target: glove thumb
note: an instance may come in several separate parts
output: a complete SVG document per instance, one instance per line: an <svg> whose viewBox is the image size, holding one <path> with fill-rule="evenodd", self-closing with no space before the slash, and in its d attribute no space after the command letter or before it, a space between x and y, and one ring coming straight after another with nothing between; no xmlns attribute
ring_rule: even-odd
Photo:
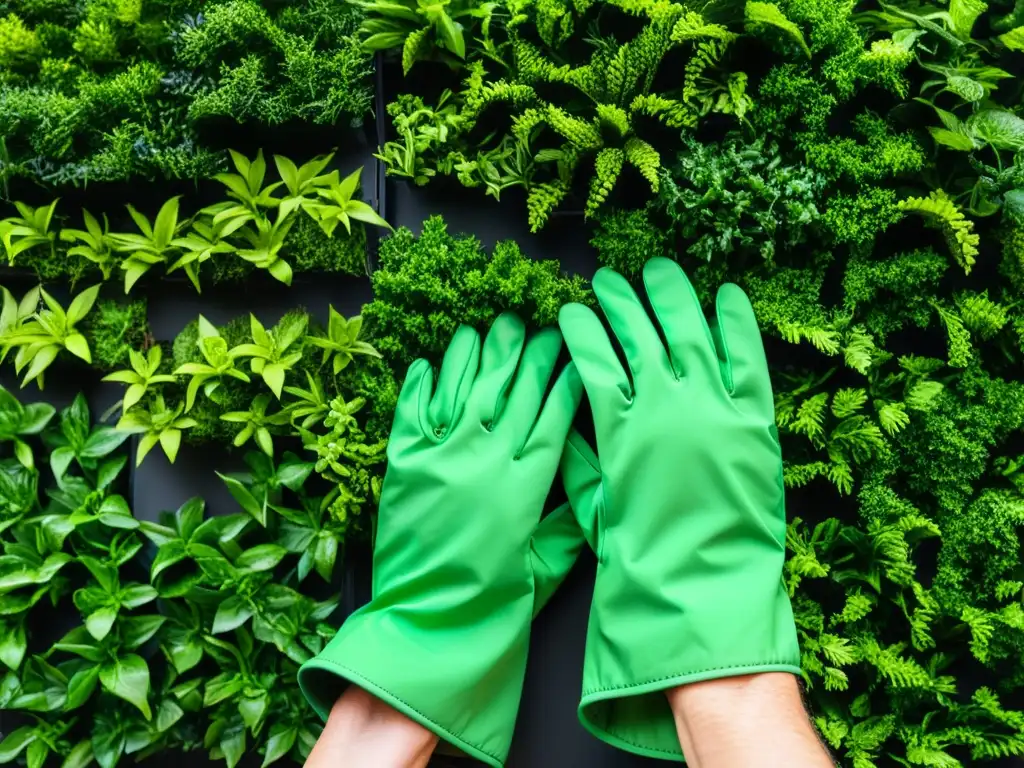
<svg viewBox="0 0 1024 768"><path fill-rule="evenodd" d="M573 566L584 543L583 534L568 503L564 504L540 520L531 541L531 560L534 576L534 602L533 617L537 615L557 589Z"/></svg>
<svg viewBox="0 0 1024 768"><path fill-rule="evenodd" d="M591 548L600 559L600 534L599 527L602 514L603 497L601 490L601 475L598 457L584 438L577 431L571 430L563 450L561 461L561 472L564 486L571 506L583 534Z"/></svg>

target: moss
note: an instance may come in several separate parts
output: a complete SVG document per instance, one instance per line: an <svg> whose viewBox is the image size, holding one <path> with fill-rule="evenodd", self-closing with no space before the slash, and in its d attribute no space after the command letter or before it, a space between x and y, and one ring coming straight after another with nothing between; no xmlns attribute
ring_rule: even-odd
<svg viewBox="0 0 1024 768"><path fill-rule="evenodd" d="M89 341L94 366L104 371L114 370L128 365L130 351L134 349L139 350L145 348L150 337L147 316L147 305L144 298L125 303L108 299L100 299L86 319L83 331Z"/></svg>
<svg viewBox="0 0 1024 768"><path fill-rule="evenodd" d="M353 222L351 235L340 228L329 237L311 217L301 214L287 236L283 250L285 260L289 262L296 272L309 272L313 271L336 272L358 275L366 274L366 249L367 237L366 228L358 222Z"/></svg>

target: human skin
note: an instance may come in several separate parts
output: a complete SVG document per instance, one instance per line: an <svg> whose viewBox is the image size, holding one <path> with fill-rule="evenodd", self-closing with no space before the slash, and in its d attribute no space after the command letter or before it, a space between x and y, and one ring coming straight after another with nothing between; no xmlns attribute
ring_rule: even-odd
<svg viewBox="0 0 1024 768"><path fill-rule="evenodd" d="M792 674L772 672L716 679L679 686L666 691L674 717L681 746L689 768L733 768L756 765L760 768L834 768L834 763L819 739L804 708L797 679Z"/></svg>
<svg viewBox="0 0 1024 768"><path fill-rule="evenodd" d="M357 686L351 684L334 704L322 734L306 761L305 768L338 768L342 766L372 766L376 768L422 768L426 766L438 742L438 736Z"/></svg>

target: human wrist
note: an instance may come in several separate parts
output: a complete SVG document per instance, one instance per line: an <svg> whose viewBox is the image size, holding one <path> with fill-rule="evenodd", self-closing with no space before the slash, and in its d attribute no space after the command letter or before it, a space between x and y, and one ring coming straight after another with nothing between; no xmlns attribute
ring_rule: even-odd
<svg viewBox="0 0 1024 768"><path fill-rule="evenodd" d="M765 672L703 681L675 687L665 692L674 716L680 741L688 762L695 768L711 768L743 764L759 749L759 764L765 766L797 765L817 768L833 765L812 726L805 710L796 676L783 672ZM772 749L778 749L776 760Z"/></svg>
<svg viewBox="0 0 1024 768"><path fill-rule="evenodd" d="M350 685L334 704L323 732L307 762L307 768L326 768L341 765L373 765L382 768L413 768L426 765L438 742L437 735L358 686Z"/></svg>

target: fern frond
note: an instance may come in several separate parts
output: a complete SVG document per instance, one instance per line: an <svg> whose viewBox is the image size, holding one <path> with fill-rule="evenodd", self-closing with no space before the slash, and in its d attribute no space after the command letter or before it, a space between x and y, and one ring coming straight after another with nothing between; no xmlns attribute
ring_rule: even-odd
<svg viewBox="0 0 1024 768"><path fill-rule="evenodd" d="M605 148L598 153L595 159L595 173L591 180L590 190L584 214L589 217L595 214L605 201L619 178L625 159L625 153L619 148Z"/></svg>
<svg viewBox="0 0 1024 768"><path fill-rule="evenodd" d="M562 201L568 192L568 185L560 180L541 184L531 188L527 198L528 220L531 232L538 232L545 224L550 214Z"/></svg>
<svg viewBox="0 0 1024 768"><path fill-rule="evenodd" d="M903 213L915 213L923 216L930 225L938 227L943 233L950 249L958 263L964 268L965 273L969 274L978 254L979 236L973 232L974 223L966 218L962 212L943 190L939 189L932 192L927 198L911 197L899 202L897 206Z"/></svg>
<svg viewBox="0 0 1024 768"><path fill-rule="evenodd" d="M603 140L599 131L595 125L584 120L570 116L566 111L549 103L546 110L547 123L553 130L562 136L575 148L582 151L592 151L602 148Z"/></svg>
<svg viewBox="0 0 1024 768"><path fill-rule="evenodd" d="M965 291L956 296L955 300L965 327L974 334L983 339L989 339L996 335L1007 323L1009 319L1009 312L1005 307L989 299L987 289L979 293Z"/></svg>
<svg viewBox="0 0 1024 768"><path fill-rule="evenodd" d="M961 319L957 314L936 301L932 301L931 304L938 314L947 331L948 341L948 364L953 367L963 368L968 365L973 356L973 351L970 341L970 335Z"/></svg>
<svg viewBox="0 0 1024 768"><path fill-rule="evenodd" d="M659 190L659 173L661 169L661 157L655 148L646 141L634 136L628 139L623 147L626 160L637 169L644 178L649 182L652 193L657 194Z"/></svg>
<svg viewBox="0 0 1024 768"><path fill-rule="evenodd" d="M631 112L647 115L656 118L670 128L695 128L697 123L697 114L687 105L683 102L654 94L643 94L635 98L629 107Z"/></svg>
<svg viewBox="0 0 1024 768"><path fill-rule="evenodd" d="M631 127L629 117L624 109L611 104L597 104L595 108L596 115L595 122L598 132L603 128L610 128L614 130L618 137L624 138L631 133Z"/></svg>
<svg viewBox="0 0 1024 768"><path fill-rule="evenodd" d="M899 402L892 402L876 401L875 405L878 412L879 422L883 430L891 436L896 434L910 424L910 418L903 403Z"/></svg>
<svg viewBox="0 0 1024 768"><path fill-rule="evenodd" d="M852 415L862 408L867 401L868 397L867 393L864 389L858 388L843 388L836 391L834 395L831 408L833 415L839 418L845 418Z"/></svg>
<svg viewBox="0 0 1024 768"><path fill-rule="evenodd" d="M797 44L807 57L811 59L811 52L807 44L802 31L799 26L785 16L782 10L774 3L755 0L747 0L745 7L745 18L747 31L756 33L770 27L781 31Z"/></svg>
<svg viewBox="0 0 1024 768"><path fill-rule="evenodd" d="M675 22L670 35L672 41L678 43L701 39L715 39L726 43L734 41L737 36L722 25L707 22L701 14L694 11L686 10L680 18Z"/></svg>

